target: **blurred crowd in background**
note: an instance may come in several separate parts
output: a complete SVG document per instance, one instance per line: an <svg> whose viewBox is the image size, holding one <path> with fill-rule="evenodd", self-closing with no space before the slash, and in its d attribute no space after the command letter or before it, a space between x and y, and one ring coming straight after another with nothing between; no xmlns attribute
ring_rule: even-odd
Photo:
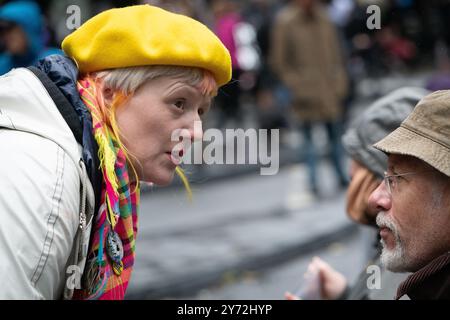
<svg viewBox="0 0 450 320"><path fill-rule="evenodd" d="M450 2L445 0L424 1L418 0L314 0L324 7L338 35L341 52L351 84L358 82L361 78L382 76L392 71L410 71L418 68L431 67L444 71L448 70L448 46L450 42ZM36 2L42 11L42 27L41 40L46 46L59 48L63 38L72 31L67 28L66 22L70 14L66 11L69 6L75 4L81 8L81 23L97 13L110 8L143 3L147 3L190 16L204 23L216 32L231 52L235 71L234 78L237 82L239 88L229 88L234 93L231 97L235 103L227 102L232 108L226 110L226 116L239 119L239 95L243 93L254 93L257 107L264 111L272 107L279 108L286 104L286 97L275 96L276 104L269 93L275 92L279 81L278 76L273 72L269 59L273 49L273 31L277 16L283 8L291 2L300 4L303 0L171 0L123 1L101 0L97 1L79 0L41 0ZM368 30L367 21L370 15L367 11L367 6L376 4L381 10L381 29ZM261 122L262 127L283 125L283 121L279 119L272 119ZM31 25L33 19L25 13L22 18ZM346 99L351 100L353 90L349 90ZM1 51L7 50L2 38ZM15 1L2 1L1 6ZM2 24L2 33L9 27ZM34 28L39 28L36 20ZM277 114L284 113L277 110Z"/></svg>

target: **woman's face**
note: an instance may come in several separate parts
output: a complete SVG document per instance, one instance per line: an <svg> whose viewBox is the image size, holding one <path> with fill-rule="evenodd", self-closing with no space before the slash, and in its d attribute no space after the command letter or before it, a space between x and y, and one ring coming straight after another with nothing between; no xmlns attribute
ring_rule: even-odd
<svg viewBox="0 0 450 320"><path fill-rule="evenodd" d="M141 181L150 182L160 185L167 185L172 181L176 165L171 153L175 145L179 144L179 141L171 141L172 133L178 129L188 129L192 141L202 138L203 130L194 130L194 121L201 121L200 115L205 114L210 108L211 98L203 95L199 90L180 79L163 77L146 83L137 90L123 105L118 107L116 111L116 118L122 141L129 152L130 157Z"/></svg>
<svg viewBox="0 0 450 320"><path fill-rule="evenodd" d="M375 189L380 182L377 180L370 184L362 182L361 177L368 169L364 166L355 160L351 159L349 172L350 178L350 184L348 188L348 194L351 192L353 196L349 197L354 202L352 203L348 203L348 207L354 208L356 207L363 208L364 213L369 220L374 220L379 210L378 209L368 205L368 200L370 195ZM359 194L363 197L356 197L355 194ZM358 200L360 203L353 203Z"/></svg>

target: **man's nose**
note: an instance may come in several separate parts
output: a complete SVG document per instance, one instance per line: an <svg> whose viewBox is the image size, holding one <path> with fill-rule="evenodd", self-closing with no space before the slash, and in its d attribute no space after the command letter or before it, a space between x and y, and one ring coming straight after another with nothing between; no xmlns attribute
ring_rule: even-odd
<svg viewBox="0 0 450 320"><path fill-rule="evenodd" d="M378 186L370 195L368 201L369 210L373 211L371 212L388 211L391 207L392 203L392 199L385 185L384 181L381 181L381 182Z"/></svg>

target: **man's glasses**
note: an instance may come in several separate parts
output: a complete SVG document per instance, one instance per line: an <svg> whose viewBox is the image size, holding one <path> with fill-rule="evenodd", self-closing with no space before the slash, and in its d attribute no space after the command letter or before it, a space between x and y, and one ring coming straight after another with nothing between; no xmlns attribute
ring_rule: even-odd
<svg viewBox="0 0 450 320"><path fill-rule="evenodd" d="M425 171L410 172L398 174L390 175L387 174L387 172L384 172L384 182L387 189L390 195L392 195L393 190L397 187L399 178L404 176L411 175L428 171L431 171L429 170L423 170Z"/></svg>

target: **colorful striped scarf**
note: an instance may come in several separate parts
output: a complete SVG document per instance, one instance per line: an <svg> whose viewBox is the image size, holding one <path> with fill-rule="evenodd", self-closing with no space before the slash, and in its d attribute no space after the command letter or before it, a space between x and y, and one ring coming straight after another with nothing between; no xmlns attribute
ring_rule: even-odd
<svg viewBox="0 0 450 320"><path fill-rule="evenodd" d="M105 123L97 98L96 87L92 79L88 77L77 82L80 95L91 114L93 122L93 133L99 147L100 167L103 175L103 179L99 211L94 217L86 266L83 278L83 288L75 291L74 299L98 299L102 300L115 299L123 299L130 279L135 257L135 243L138 219L137 215L140 191L136 183L129 181L128 168L125 153L116 138L111 127ZM123 256L121 260L124 269L120 272L114 272L115 265L106 250L108 233L112 230L116 232L120 238L123 246Z"/></svg>

